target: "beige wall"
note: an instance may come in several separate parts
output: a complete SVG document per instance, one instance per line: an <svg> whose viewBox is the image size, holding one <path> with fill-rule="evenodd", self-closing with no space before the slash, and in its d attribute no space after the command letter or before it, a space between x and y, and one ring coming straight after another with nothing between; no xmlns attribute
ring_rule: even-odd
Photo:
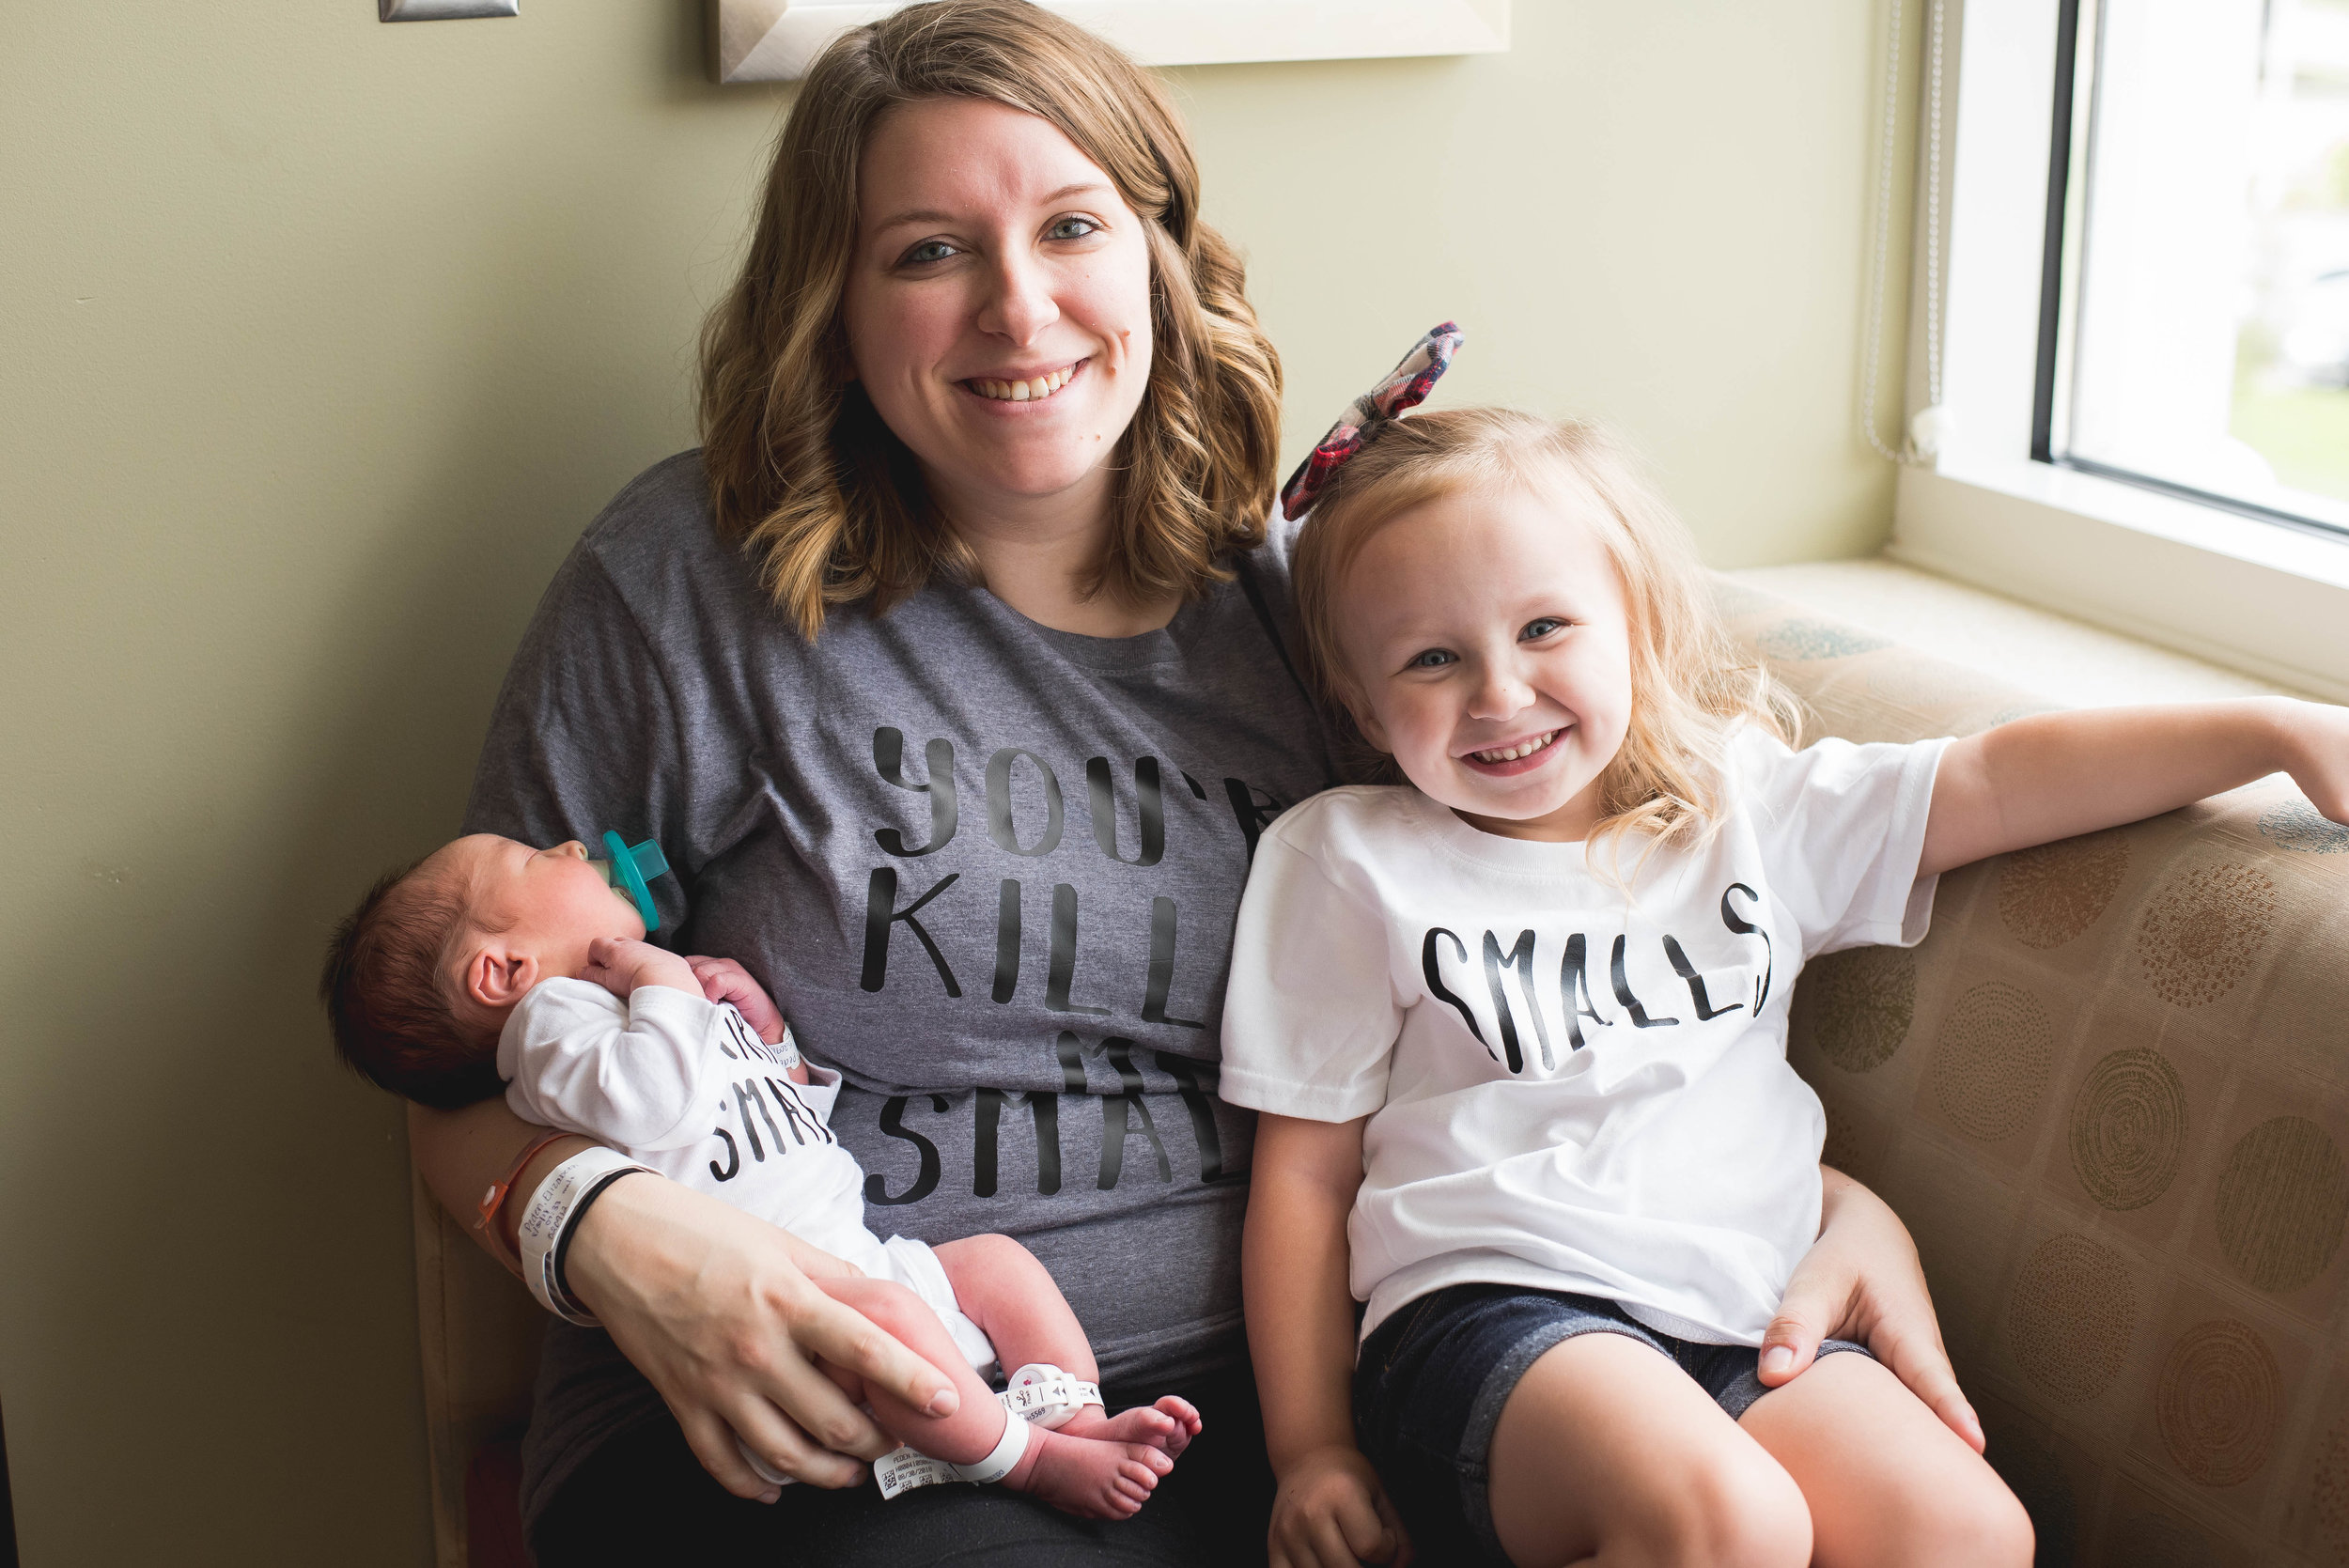
<svg viewBox="0 0 2349 1568"><path fill-rule="evenodd" d="M690 336L724 272L778 96L704 85L692 0L533 0L520 21L380 27L368 0L129 0L0 9L0 1389L27 1562L418 1563L428 1550L398 1111L332 1067L308 991L325 929L371 872L453 830L489 698L523 618L566 544L630 473L689 442ZM1178 74L1207 163L1209 211L1254 257L1254 292L1291 369L1292 456L1425 325L1457 315L1471 342L1445 395L1606 412L1630 427L1723 566L1859 553L1885 533L1890 476L1852 437L1875 23L1865 0L1518 1L1517 52L1477 59L1204 70Z"/></svg>

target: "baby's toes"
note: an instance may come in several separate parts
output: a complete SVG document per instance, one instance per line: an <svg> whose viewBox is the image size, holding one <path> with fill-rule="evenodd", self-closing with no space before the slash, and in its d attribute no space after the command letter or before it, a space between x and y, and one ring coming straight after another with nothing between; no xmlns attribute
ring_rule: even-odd
<svg viewBox="0 0 2349 1568"><path fill-rule="evenodd" d="M1112 1424L1121 1428L1116 1436L1122 1440L1144 1443L1162 1448L1178 1436L1178 1423L1157 1408L1143 1407L1123 1412Z"/></svg>
<svg viewBox="0 0 2349 1568"><path fill-rule="evenodd" d="M1169 1473L1174 1467L1174 1460L1164 1450L1153 1443L1133 1443L1125 1446L1128 1460L1143 1466L1154 1478Z"/></svg>
<svg viewBox="0 0 2349 1568"><path fill-rule="evenodd" d="M1173 1425L1171 1440L1162 1442L1161 1446L1171 1454L1179 1454L1191 1439L1196 1437L1203 1429L1203 1421L1195 1407L1187 1401L1175 1396L1165 1396L1157 1402L1156 1412L1167 1418Z"/></svg>
<svg viewBox="0 0 2349 1568"><path fill-rule="evenodd" d="M1158 1477L1147 1465L1137 1461L1129 1461L1119 1466L1115 1483L1118 1491L1137 1507L1148 1498L1155 1489Z"/></svg>

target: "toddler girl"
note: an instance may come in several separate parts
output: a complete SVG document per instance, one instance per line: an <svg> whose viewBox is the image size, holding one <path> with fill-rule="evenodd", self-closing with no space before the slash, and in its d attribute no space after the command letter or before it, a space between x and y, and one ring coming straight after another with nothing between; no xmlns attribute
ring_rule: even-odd
<svg viewBox="0 0 2349 1568"><path fill-rule="evenodd" d="M1280 816L1261 839L1240 913L1224 1025L1223 1096L1261 1111L1244 1252L1246 1315L1280 1488L1270 1542L1275 1568L1394 1560L1407 1528L1423 1563L1462 1546L1494 1563L2025 1564L2032 1553L2028 1517L1981 1457L1859 1345L1831 1341L1801 1375L1765 1389L1756 1347L1820 1221L1822 1108L1784 1058L1790 991L1811 955L1865 943L1914 944L1925 935L1937 874L1976 859L2151 815L2283 768L2329 817L2349 816L2349 714L2281 699L2035 716L1959 741L1791 748L1792 707L1725 640L1687 535L1610 444L1587 427L1492 410L1388 421L1328 478L1296 551L1298 610L1316 675L1408 784L1332 789Z"/></svg>

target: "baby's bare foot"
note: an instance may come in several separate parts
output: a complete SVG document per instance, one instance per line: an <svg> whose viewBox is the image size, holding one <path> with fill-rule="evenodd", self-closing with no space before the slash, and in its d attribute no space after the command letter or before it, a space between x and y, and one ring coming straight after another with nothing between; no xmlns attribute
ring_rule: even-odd
<svg viewBox="0 0 2349 1568"><path fill-rule="evenodd" d="M1177 1396L1164 1396L1152 1406L1138 1406L1110 1417L1099 1405L1088 1405L1056 1430L1067 1435L1114 1442L1142 1442L1157 1447L1171 1459L1179 1456L1202 1429L1202 1419L1194 1406Z"/></svg>
<svg viewBox="0 0 2349 1568"><path fill-rule="evenodd" d="M1003 1483L1011 1489L1034 1495L1074 1515L1094 1518L1128 1518L1149 1498L1160 1476L1172 1469L1173 1462L1158 1446L1145 1442L1121 1442L1069 1436L1066 1430L1032 1429L1028 1452Z"/></svg>

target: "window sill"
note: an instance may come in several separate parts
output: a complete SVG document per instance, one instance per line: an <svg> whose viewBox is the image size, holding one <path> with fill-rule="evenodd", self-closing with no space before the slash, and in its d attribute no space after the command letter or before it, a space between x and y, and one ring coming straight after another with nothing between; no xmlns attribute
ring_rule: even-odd
<svg viewBox="0 0 2349 1568"><path fill-rule="evenodd" d="M1890 557L2336 701L2349 700L2349 543L2265 524L2095 475L2034 462L1945 458L1937 471L1908 467L1901 473Z"/></svg>
<svg viewBox="0 0 2349 1568"><path fill-rule="evenodd" d="M2263 694L2303 695L2269 680L2200 660L1966 583L1880 557L1742 568L1722 574L1728 579L1989 676L2001 684L2070 706L2100 706L2151 702L2217 700Z"/></svg>

